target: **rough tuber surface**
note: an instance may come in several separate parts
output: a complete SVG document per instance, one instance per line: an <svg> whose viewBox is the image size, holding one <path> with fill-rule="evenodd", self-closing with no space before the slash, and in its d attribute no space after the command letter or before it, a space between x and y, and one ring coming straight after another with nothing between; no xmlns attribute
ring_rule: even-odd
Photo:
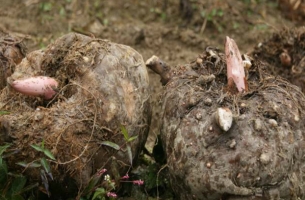
<svg viewBox="0 0 305 200"><path fill-rule="evenodd" d="M232 95L227 89L227 72L225 68L226 55L219 51L215 50L205 52L198 57L195 62L174 68L177 74L166 84L163 97L161 135L164 149L166 153L170 180L178 199L200 199L204 200L237 199L249 200L254 199L305 199L305 123L304 119L305 98L302 92L295 86L280 78L265 73L262 69L265 65L254 59L248 73L248 81L249 91ZM233 120L228 129L220 126L215 117L219 108L228 109L232 112ZM230 122L230 118L222 119Z"/></svg>
<svg viewBox="0 0 305 200"><path fill-rule="evenodd" d="M9 135L12 140L12 147L19 152L11 156L9 164L12 169L17 167L16 162L23 161L28 163L38 159L42 156L29 145L34 144L39 145L43 141L46 148L52 152L57 160L51 166L54 179L59 182L65 177L77 182L79 189L86 186L91 176L101 168L106 168L113 178L125 175L133 160L137 157L146 140L150 121L149 88L149 83L147 71L142 56L131 47L110 42L106 40L88 37L83 35L71 33L63 36L52 43L43 51L34 51L27 55L18 66L8 81L21 80L31 77L43 76L54 77L58 83L58 94L50 101L46 102L39 98L29 96L12 91L10 87L3 88L0 95L0 108L7 110L11 113L0 117L0 121L5 121L9 124L5 130L10 130ZM121 124L125 127L130 137L137 136L135 140L129 142L131 153L126 150L126 142L120 128ZM40 180L40 168L25 169L31 180ZM118 151L110 146L101 145L103 141L113 142L121 147ZM0 144L6 142L4 138L0 138Z"/></svg>
<svg viewBox="0 0 305 200"><path fill-rule="evenodd" d="M7 86L7 84L6 80L14 71L16 65L20 63L23 58L25 57L26 49L26 48L22 41L22 38L18 38L0 30L0 90Z"/></svg>

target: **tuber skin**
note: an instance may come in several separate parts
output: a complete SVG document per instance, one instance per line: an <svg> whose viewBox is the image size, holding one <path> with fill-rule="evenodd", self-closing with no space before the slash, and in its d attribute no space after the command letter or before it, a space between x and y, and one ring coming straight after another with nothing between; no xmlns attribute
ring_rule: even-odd
<svg viewBox="0 0 305 200"><path fill-rule="evenodd" d="M156 73L160 75L161 79L161 81L162 85L166 85L171 78L171 68L163 61L159 58L156 56L154 55L146 61L145 65Z"/></svg>
<svg viewBox="0 0 305 200"><path fill-rule="evenodd" d="M42 97L47 100L51 99L56 93L56 89L58 86L58 82L54 79L49 77L43 76L36 76L38 77L33 77L25 79L20 80L16 80L11 83L11 87L16 91L29 96L40 97L38 96Z"/></svg>
<svg viewBox="0 0 305 200"><path fill-rule="evenodd" d="M237 45L234 40L230 38L227 35L225 43L225 52L226 56L227 70L228 88L231 88L231 85L233 81L236 87L239 92L248 91L248 89L246 81L244 67L243 63L242 58Z"/></svg>

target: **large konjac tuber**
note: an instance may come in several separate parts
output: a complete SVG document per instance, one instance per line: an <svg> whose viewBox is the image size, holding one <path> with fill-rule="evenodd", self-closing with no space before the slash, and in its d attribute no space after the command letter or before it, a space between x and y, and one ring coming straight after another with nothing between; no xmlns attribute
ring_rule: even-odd
<svg viewBox="0 0 305 200"><path fill-rule="evenodd" d="M278 77L274 77L261 69L265 66L257 60L252 60L247 75L247 85L245 82L242 62L238 54L238 50L233 40L227 37L228 51L224 54L216 49L209 48L190 64L181 65L175 68L175 76L167 82L163 96L161 127L160 133L164 149L166 153L169 178L177 199L208 200L215 200L224 199L231 200L241 199L245 200L260 199L305 199L305 121L300 119L305 118L305 97L297 87ZM233 79L234 87L238 89L238 95L227 90L226 85L229 79ZM229 72L223 67L227 62ZM252 91L247 91L248 84Z"/></svg>
<svg viewBox="0 0 305 200"><path fill-rule="evenodd" d="M30 163L41 158L41 154L29 145L39 145L44 142L44 148L50 150L56 159L50 165L54 181L63 186L65 179L75 183L80 191L87 186L90 178L102 168L106 168L108 173L113 177L120 177L125 175L140 152L146 140L150 122L149 83L148 74L142 56L131 47L96 38L92 38L79 34L72 33L63 36L52 43L43 51L38 50L28 54L16 68L14 73L8 78L8 82L17 92L13 91L11 87L7 86L0 92L0 109L11 111L9 114L0 116L0 122L6 121L8 125L0 128L8 131L9 137L0 137L0 145L12 140L11 148L18 152L9 157L9 166L11 170L21 167L15 164L21 161ZM29 182L40 179L40 168L21 168L27 173ZM129 136L136 139L127 142L121 131L121 126L124 126ZM114 143L120 147L119 149L104 145L106 143ZM58 193L50 188L51 195L50 199L57 199L51 194ZM44 98L36 98L40 95Z"/></svg>

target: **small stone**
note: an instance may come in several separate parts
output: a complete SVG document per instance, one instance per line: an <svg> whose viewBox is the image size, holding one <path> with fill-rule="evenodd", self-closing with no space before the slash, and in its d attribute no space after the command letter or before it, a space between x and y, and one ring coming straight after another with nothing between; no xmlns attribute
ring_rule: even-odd
<svg viewBox="0 0 305 200"><path fill-rule="evenodd" d="M267 153L263 153L261 154L259 159L262 164L268 164L270 160L270 155L266 154Z"/></svg>
<svg viewBox="0 0 305 200"><path fill-rule="evenodd" d="M223 131L227 131L231 128L233 120L233 115L230 109L228 108L218 108L215 114L215 116L216 122Z"/></svg>
<svg viewBox="0 0 305 200"><path fill-rule="evenodd" d="M268 121L271 126L273 127L277 127L278 125L277 121L274 119L269 119Z"/></svg>
<svg viewBox="0 0 305 200"><path fill-rule="evenodd" d="M200 113L196 113L195 118L198 120L202 119L202 114Z"/></svg>
<svg viewBox="0 0 305 200"><path fill-rule="evenodd" d="M234 139L232 139L230 145L229 143L229 147L232 149L235 148L236 144L236 140Z"/></svg>
<svg viewBox="0 0 305 200"><path fill-rule="evenodd" d="M203 60L201 58L197 58L196 61L196 63L200 65L201 63L202 65Z"/></svg>
<svg viewBox="0 0 305 200"><path fill-rule="evenodd" d="M262 121L260 119L256 119L254 122L254 128L256 131L260 131L262 128Z"/></svg>
<svg viewBox="0 0 305 200"><path fill-rule="evenodd" d="M298 114L296 114L294 118L294 119L297 123L300 119Z"/></svg>
<svg viewBox="0 0 305 200"><path fill-rule="evenodd" d="M207 168L211 168L211 163L209 161L206 165Z"/></svg>
<svg viewBox="0 0 305 200"><path fill-rule="evenodd" d="M43 120L44 114L40 112L39 112L35 114L34 119L36 121L40 121L42 118Z"/></svg>
<svg viewBox="0 0 305 200"><path fill-rule="evenodd" d="M83 58L84 62L88 63L89 62L89 58L85 56Z"/></svg>
<svg viewBox="0 0 305 200"><path fill-rule="evenodd" d="M263 46L263 43L259 42L261 43L258 43L257 47L260 48Z"/></svg>
<svg viewBox="0 0 305 200"><path fill-rule="evenodd" d="M206 98L205 100L204 98L204 104L208 106L211 106L212 104L212 100L210 98Z"/></svg>

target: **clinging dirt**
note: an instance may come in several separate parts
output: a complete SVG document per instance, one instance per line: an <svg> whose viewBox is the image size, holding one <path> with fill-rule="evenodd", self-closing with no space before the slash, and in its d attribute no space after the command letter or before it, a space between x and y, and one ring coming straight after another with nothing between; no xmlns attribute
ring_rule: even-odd
<svg viewBox="0 0 305 200"><path fill-rule="evenodd" d="M304 26L300 28L291 29L285 29L279 32L274 33L273 36L267 39L256 47L252 53L253 57L263 61L267 64L266 70L270 73L274 75L283 77L301 88L304 93L305 89L305 50L305 31Z"/></svg>
<svg viewBox="0 0 305 200"><path fill-rule="evenodd" d="M12 148L22 153L16 154L10 158L9 166L12 170L17 167L16 163L20 161L31 163L40 159L43 155L29 145L44 145L44 148L48 148L57 159L51 163L53 177L56 181L63 180L64 176L76 181L80 191L87 185L91 177L101 169L106 168L111 175L118 181L120 177L126 174L132 164L132 160L137 158L146 140L150 121L148 75L141 55L130 47L109 42L111 41L92 38L79 34L71 33L60 38L48 46L45 51L35 51L29 54L15 70L8 82L34 76L47 76L55 78L58 82L57 95L52 99L48 101L35 97L25 96L8 87L2 90L0 98L0 107L11 112L7 115L1 116L0 121L6 122L9 138L12 142ZM40 178L40 168L28 168L26 172L32 181ZM120 129L121 126L125 127L130 137L137 137L128 143ZM114 143L120 147L119 149L101 144L106 141ZM131 147L130 151L126 150L127 146Z"/></svg>
<svg viewBox="0 0 305 200"><path fill-rule="evenodd" d="M0 30L0 81L0 90L4 88L7 85L6 80L14 71L16 65L20 63L21 61L25 56L26 52L26 48L23 42L22 38L19 38L15 36L13 36L8 33L4 32Z"/></svg>

